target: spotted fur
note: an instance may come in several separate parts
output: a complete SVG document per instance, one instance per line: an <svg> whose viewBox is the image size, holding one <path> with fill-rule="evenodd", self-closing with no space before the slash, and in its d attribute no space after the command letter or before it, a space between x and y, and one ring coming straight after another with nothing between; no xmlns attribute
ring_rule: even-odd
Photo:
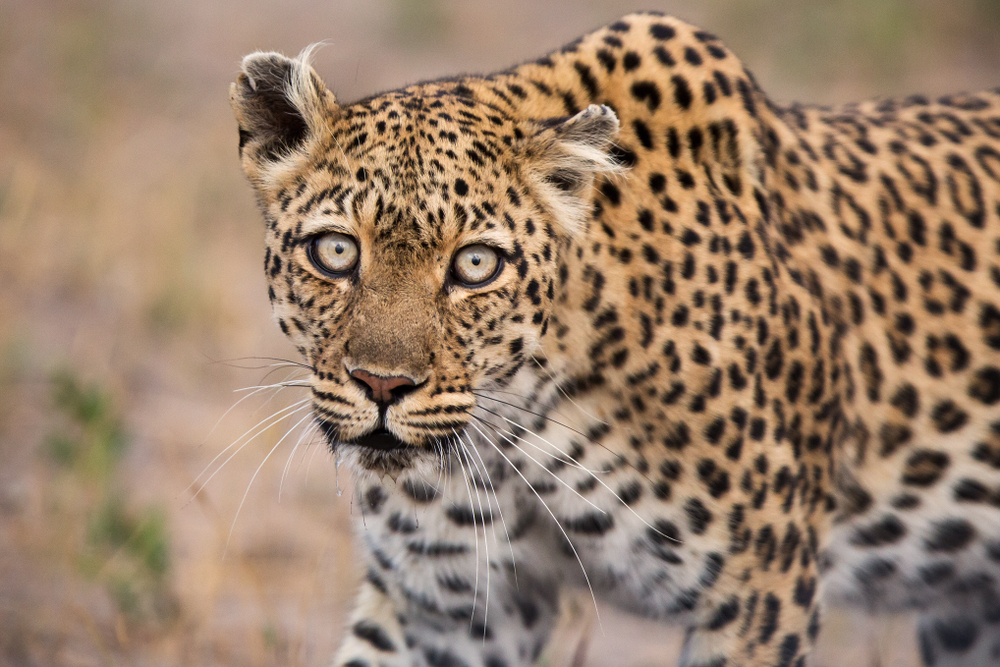
<svg viewBox="0 0 1000 667"><path fill-rule="evenodd" d="M1000 665L1000 93L879 101L834 108L776 107L718 38L668 17L633 14L538 60L496 74L432 81L345 105L339 104L305 60L261 52L247 57L230 94L240 127L241 159L266 219L266 269L275 316L310 366L315 416L331 446L356 471L358 519L369 571L336 666L514 667L535 661L553 626L561 587L580 584L632 611L688 627L681 662L685 667L802 667L819 631L822 604L856 604L870 611L920 609L920 647L926 665ZM324 274L309 252L316 238L332 231L355 239L360 259L350 274ZM455 278L454 253L477 244L494 249L501 268L489 281L471 286Z"/></svg>

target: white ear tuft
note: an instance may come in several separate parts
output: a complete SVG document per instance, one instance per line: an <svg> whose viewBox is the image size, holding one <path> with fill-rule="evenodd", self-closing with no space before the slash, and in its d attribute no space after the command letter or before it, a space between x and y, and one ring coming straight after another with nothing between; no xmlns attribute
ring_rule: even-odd
<svg viewBox="0 0 1000 667"><path fill-rule="evenodd" d="M306 139L320 133L337 108L336 101L310 65L309 60L317 45L313 45L302 52L298 58L292 59L273 52L256 52L245 57L242 62L241 73L230 89L230 98L240 129L240 153L257 165L278 161L302 146Z"/></svg>
<svg viewBox="0 0 1000 667"><path fill-rule="evenodd" d="M572 117L540 122L542 129L529 140L528 153L530 168L536 177L536 188L567 233L574 234L581 228L590 209L590 190L595 178L600 175L622 175L626 169L612 156L611 149L619 128L619 121L614 111L606 105L591 105Z"/></svg>

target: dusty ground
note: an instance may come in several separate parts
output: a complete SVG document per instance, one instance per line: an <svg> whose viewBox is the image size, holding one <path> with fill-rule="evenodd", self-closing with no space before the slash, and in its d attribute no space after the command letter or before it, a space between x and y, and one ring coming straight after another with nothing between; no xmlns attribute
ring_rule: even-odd
<svg viewBox="0 0 1000 667"><path fill-rule="evenodd" d="M543 52L636 7L607 0L512 1L356 0L317 2L6 0L0 5L0 666L157 665L321 666L336 644L355 584L358 563L349 538L349 479L339 479L328 455L297 432L279 442L303 413L295 412L296 389L259 392L226 412L246 393L233 390L282 380L289 370L269 367L269 357L295 358L269 317L261 274L261 225L239 171L227 90L242 55L259 47L293 54L310 42L327 40L316 66L343 100L433 76L499 68ZM778 100L832 102L917 91L935 93L1000 85L1000 6L995 0L647 1L646 7L671 11L722 36ZM578 602L548 663L563 665L585 632L590 665L665 665L676 651L677 635L601 608L602 630L585 600ZM873 622L860 616L832 615L819 665L914 665L910 618ZM255 437L223 465L248 429ZM288 407L289 421L267 419ZM196 499L191 490L213 475Z"/></svg>

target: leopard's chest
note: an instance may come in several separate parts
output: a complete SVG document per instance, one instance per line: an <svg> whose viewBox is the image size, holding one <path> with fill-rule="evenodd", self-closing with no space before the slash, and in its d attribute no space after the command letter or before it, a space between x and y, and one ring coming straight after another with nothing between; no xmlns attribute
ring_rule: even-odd
<svg viewBox="0 0 1000 667"><path fill-rule="evenodd" d="M379 576L393 579L407 606L456 615L473 608L494 614L494 605L503 605L502 592L512 579L577 585L633 613L681 621L697 607L703 594L715 585L726 558L725 518L705 507L675 502L675 494L683 497L683 483L670 491L656 473L627 455L628 429L600 418L600 398L562 403L524 426L497 410L489 423L480 422L453 443L442 472L437 466L408 471L395 480L364 474L359 477L356 504L357 526L371 556L370 566Z"/></svg>

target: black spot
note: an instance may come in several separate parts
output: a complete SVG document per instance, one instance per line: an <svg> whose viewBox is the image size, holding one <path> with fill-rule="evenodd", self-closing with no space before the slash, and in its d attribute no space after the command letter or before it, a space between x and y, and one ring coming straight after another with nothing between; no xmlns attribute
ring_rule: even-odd
<svg viewBox="0 0 1000 667"><path fill-rule="evenodd" d="M966 519L948 519L935 523L931 532L924 540L924 546L929 551L950 553L960 550L969 544L975 537L975 529Z"/></svg>
<svg viewBox="0 0 1000 667"><path fill-rule="evenodd" d="M951 399L939 402L933 409L931 413L931 418L938 431L942 433L950 433L959 430L966 425L969 419L969 415L964 411Z"/></svg>
<svg viewBox="0 0 1000 667"><path fill-rule="evenodd" d="M665 41L674 38L677 32L670 26L662 24L654 24L650 26L650 34L656 39Z"/></svg>
<svg viewBox="0 0 1000 667"><path fill-rule="evenodd" d="M977 640L979 633L979 628L971 619L963 617L952 617L945 619L936 619L933 624L934 633L945 651L953 653L962 653L969 650Z"/></svg>
<svg viewBox="0 0 1000 667"><path fill-rule="evenodd" d="M657 519L650 528L648 526L646 530L649 540L656 544L663 545L676 545L681 543L680 532L676 525L671 521L663 519Z"/></svg>
<svg viewBox="0 0 1000 667"><path fill-rule="evenodd" d="M404 534L410 534L416 531L418 527L416 521L411 518L402 516L400 512L394 512L388 517L386 524L387 528L392 531Z"/></svg>
<svg viewBox="0 0 1000 667"><path fill-rule="evenodd" d="M890 502L893 508L900 510L906 510L913 509L920 506L920 497L914 494L904 493L893 497Z"/></svg>
<svg viewBox="0 0 1000 667"><path fill-rule="evenodd" d="M643 487L638 481L632 481L619 487L617 494L618 498L624 505L629 506L635 503L642 495Z"/></svg>
<svg viewBox="0 0 1000 667"><path fill-rule="evenodd" d="M879 438L881 446L879 453L883 457L888 457L895 453L899 448L907 443L911 439L913 434L911 428L903 424L889 423L884 423L881 427L879 433Z"/></svg>
<svg viewBox="0 0 1000 667"><path fill-rule="evenodd" d="M708 629L713 631L721 629L737 619L740 611L740 602L737 597L731 596L726 602L718 606L708 624Z"/></svg>
<svg viewBox="0 0 1000 667"><path fill-rule="evenodd" d="M378 514L388 497L382 488L378 486L373 486L366 491L364 495L364 502L367 510L373 514Z"/></svg>
<svg viewBox="0 0 1000 667"><path fill-rule="evenodd" d="M668 67L672 67L676 65L676 62L673 57L664 46L660 45L654 49L654 54L659 62L663 65Z"/></svg>
<svg viewBox="0 0 1000 667"><path fill-rule="evenodd" d="M686 47L684 56L686 61L691 65L698 66L702 64L703 60L700 54L696 50L691 47Z"/></svg>
<svg viewBox="0 0 1000 667"><path fill-rule="evenodd" d="M988 405L993 405L1000 402L1000 369L992 366L987 366L976 371L969 385L968 392L971 397L980 401Z"/></svg>
<svg viewBox="0 0 1000 667"><path fill-rule="evenodd" d="M413 554L434 557L456 556L468 553L469 547L464 544L441 542L409 542L406 549Z"/></svg>
<svg viewBox="0 0 1000 667"><path fill-rule="evenodd" d="M636 81L631 87L631 93L634 98L641 102L645 102L650 112L656 111L660 104L661 100L661 95L659 89L655 83L651 81Z"/></svg>
<svg viewBox="0 0 1000 667"><path fill-rule="evenodd" d="M863 547L876 547L896 543L906 535L906 528L898 518L892 515L887 515L872 525L859 527L854 533L850 540L851 544Z"/></svg>
<svg viewBox="0 0 1000 667"><path fill-rule="evenodd" d="M943 475L945 470L950 465L950 456L945 452L930 450L918 450L911 455L906 462L902 478L904 484L921 487L927 487L933 485Z"/></svg>
<svg viewBox="0 0 1000 667"><path fill-rule="evenodd" d="M434 647L423 647L424 654L429 667L469 667L468 664L446 649Z"/></svg>
<svg viewBox="0 0 1000 667"><path fill-rule="evenodd" d="M613 206L619 206L621 199L620 191L615 185L608 181L604 181L600 187L602 193Z"/></svg>
<svg viewBox="0 0 1000 667"><path fill-rule="evenodd" d="M353 626L352 631L355 636L362 640L367 642L379 651L388 652L395 652L395 646L388 635L383 628L373 623L366 621L360 621Z"/></svg>
<svg viewBox="0 0 1000 667"><path fill-rule="evenodd" d="M609 149L609 153L619 165L626 168L630 168L636 164L637 156L633 151L620 144L616 143ZM578 177L574 176L574 187L567 190L570 191L577 189L580 185Z"/></svg>
<svg viewBox="0 0 1000 667"><path fill-rule="evenodd" d="M726 420L721 416L715 418L712 422L705 427L703 434L706 440L711 444L717 444L724 433L726 425Z"/></svg>
<svg viewBox="0 0 1000 667"><path fill-rule="evenodd" d="M663 439L663 445L669 449L678 451L683 449L690 444L690 433L686 423L680 422L667 424L666 433Z"/></svg>
<svg viewBox="0 0 1000 667"><path fill-rule="evenodd" d="M805 609L809 608L812 604L817 588L817 579L814 577L808 577L800 576L797 580L794 596L794 600L797 605Z"/></svg>
<svg viewBox="0 0 1000 667"><path fill-rule="evenodd" d="M911 383L903 383L896 391L890 400L890 404L900 410L906 416L912 418L916 415L919 407L919 397L916 389Z"/></svg>
<svg viewBox="0 0 1000 667"><path fill-rule="evenodd" d="M686 79L679 75L674 75L671 79L674 90L674 97L675 101L681 108L686 110L690 108L693 100L692 92Z"/></svg>
<svg viewBox="0 0 1000 667"><path fill-rule="evenodd" d="M700 365L707 365L711 364L712 358L710 352L699 343L696 343L691 355L691 360Z"/></svg>
<svg viewBox="0 0 1000 667"><path fill-rule="evenodd" d="M616 61L614 55L606 49L602 49L597 52L597 58L608 73L613 72L616 66Z"/></svg>
<svg viewBox="0 0 1000 667"><path fill-rule="evenodd" d="M975 480L967 478L963 478L957 482L953 488L954 497L957 502L971 502L976 503L983 502L989 499L991 495L990 490L983 484Z"/></svg>
<svg viewBox="0 0 1000 667"><path fill-rule="evenodd" d="M713 72L713 77L717 85L724 96L728 97L732 95L732 88L729 79L720 71L717 70Z"/></svg>
<svg viewBox="0 0 1000 667"><path fill-rule="evenodd" d="M562 518L562 523L566 530L586 535L602 535L606 533L614 527L614 521L612 515L608 513L599 513L595 511L587 513L577 517L567 518Z"/></svg>
<svg viewBox="0 0 1000 667"><path fill-rule="evenodd" d="M918 575L923 582L932 586L937 585L953 577L955 573L956 569L954 564L949 562L939 562L920 567L918 570Z"/></svg>
<svg viewBox="0 0 1000 667"><path fill-rule="evenodd" d="M642 146L647 149L653 149L653 141L651 133L647 125L640 119L633 119L633 129Z"/></svg>
<svg viewBox="0 0 1000 667"><path fill-rule="evenodd" d="M981 311L980 318L980 326L983 330L984 340L989 347L996 350L1000 350L1000 310L991 304L984 304Z"/></svg>
<svg viewBox="0 0 1000 667"><path fill-rule="evenodd" d="M533 601L526 597L518 595L514 599L518 612L521 617L521 621L525 628L530 629L537 623L541 616L541 612L537 604Z"/></svg>
<svg viewBox="0 0 1000 667"><path fill-rule="evenodd" d="M876 582L891 576L897 571L897 567L894 562L878 556L874 556L863 561L858 567L853 570L853 574L858 581L867 587L871 587Z"/></svg>
<svg viewBox="0 0 1000 667"><path fill-rule="evenodd" d="M446 516L455 524L461 526L483 526L490 525L493 520L492 510L488 509L481 510L459 505L451 505L446 512Z"/></svg>
<svg viewBox="0 0 1000 667"><path fill-rule="evenodd" d="M750 85L745 79L739 79L737 82L737 86L745 109L750 116L755 118L757 116L756 105Z"/></svg>
<svg viewBox="0 0 1000 667"><path fill-rule="evenodd" d="M587 90L590 99L594 99L598 97L599 91L598 84L589 67L581 62L576 62L574 66L582 83Z"/></svg>
<svg viewBox="0 0 1000 667"><path fill-rule="evenodd" d="M779 661L775 667L792 667L792 662L798 654L801 640L798 634L790 633L785 635L779 648ZM796 666L803 663L800 660Z"/></svg>
<svg viewBox="0 0 1000 667"><path fill-rule="evenodd" d="M523 348L523 338L520 337L510 341L509 346L510 355L515 356L519 354Z"/></svg>
<svg viewBox="0 0 1000 667"><path fill-rule="evenodd" d="M664 175L660 173L652 173L649 178L649 186L651 191L655 193L663 192L665 188L666 180ZM652 226L647 230L648 231L652 231Z"/></svg>
<svg viewBox="0 0 1000 667"><path fill-rule="evenodd" d="M676 460L667 459L662 462L659 468L661 474L666 478L672 481L676 481L679 477L682 471L680 464Z"/></svg>
<svg viewBox="0 0 1000 667"><path fill-rule="evenodd" d="M781 602L773 593L769 593L765 596L763 613L760 625L759 643L766 644L770 641L777 629L781 608Z"/></svg>
<svg viewBox="0 0 1000 667"><path fill-rule="evenodd" d="M688 515L689 525L691 532L697 535L703 534L709 524L713 519L712 514L698 498L690 498L684 507L685 511Z"/></svg>
<svg viewBox="0 0 1000 667"><path fill-rule="evenodd" d="M451 573L446 574L438 573L436 580L438 584L448 591L455 593L465 593L473 591L473 584L467 580L455 574Z"/></svg>

